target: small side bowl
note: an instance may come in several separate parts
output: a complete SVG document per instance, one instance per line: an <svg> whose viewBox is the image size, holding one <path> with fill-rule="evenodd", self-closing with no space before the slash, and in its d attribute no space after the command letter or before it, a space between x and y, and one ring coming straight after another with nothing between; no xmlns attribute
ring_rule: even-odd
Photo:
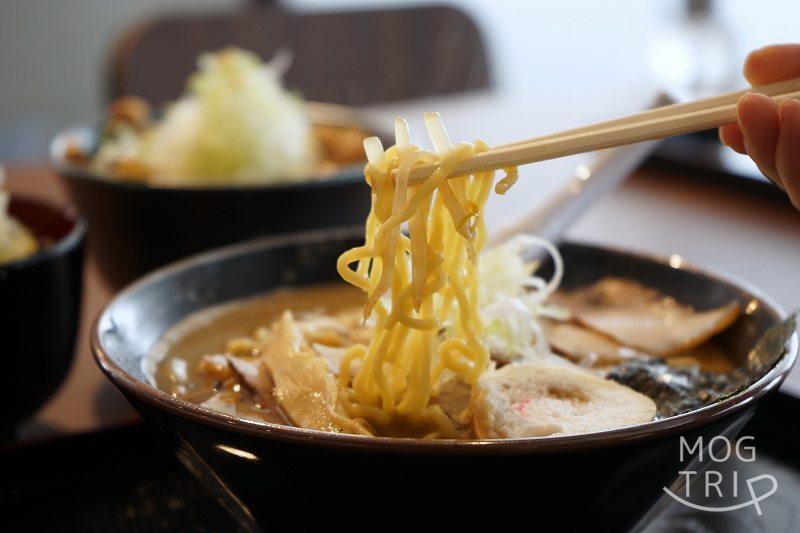
<svg viewBox="0 0 800 533"><path fill-rule="evenodd" d="M117 289L159 266L201 251L261 236L360 223L365 219L370 207L370 191L363 178L363 165L344 166L334 176L297 183L258 185L187 187L152 186L94 174L65 158L66 146L76 141L84 150L95 145L97 133L93 127L79 127L62 132L51 142L51 163L64 180L75 203L91 225L88 243L90 253L96 256L102 275L112 288ZM367 131L376 131L351 109L342 106L314 103L310 107L313 123L358 128Z"/></svg>
<svg viewBox="0 0 800 533"><path fill-rule="evenodd" d="M685 414L633 427L586 435L532 439L461 441L381 438L329 433L239 419L181 400L151 386L142 370L142 360L165 331L188 315L208 307L264 293L275 288L336 281L335 261L340 252L363 241L362 227L264 239L200 255L154 273L119 294L98 318L91 341L98 365L147 420L160 428L185 465L212 490L246 527L306 529L317 528L335 516L376 524L394 520L454 527L488 525L498 529L529 521L548 530L580 530L629 531L689 464L679 456L679 437L691 443L721 435L734 437L762 397L779 386L797 357L798 337L795 332L786 353L771 370L746 389L722 401ZM571 289L610 274L635 279L702 309L736 300L750 309L722 339L733 357L743 358L759 337L786 314L765 296L742 282L682 265L676 269L666 260L590 245L566 243L560 247L566 263L564 286Z"/></svg>
<svg viewBox="0 0 800 533"><path fill-rule="evenodd" d="M83 249L87 226L85 221L76 215L73 208L60 209L36 201L12 197L8 212L33 232L43 246L37 253L20 260L0 265L0 338L3 345L1 358L6 378L0 393L3 415L0 419L0 431L8 436L19 423L28 417L54 393L68 372L73 358L82 294Z"/></svg>

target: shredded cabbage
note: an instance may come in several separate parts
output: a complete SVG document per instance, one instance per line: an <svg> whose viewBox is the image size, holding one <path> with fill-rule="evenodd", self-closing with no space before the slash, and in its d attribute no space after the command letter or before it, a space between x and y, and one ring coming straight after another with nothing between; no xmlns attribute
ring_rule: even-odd
<svg viewBox="0 0 800 533"><path fill-rule="evenodd" d="M270 183L281 181L301 181L311 176L319 157L310 119L302 99L284 88L281 79L288 62L286 57L280 55L264 65L256 54L235 48L228 48L218 52L202 54L198 60L198 71L189 78L186 95L168 107L162 120L138 137L131 135L119 135L101 146L98 156L112 159L122 154L142 161L153 172L151 181L169 184L207 184Z"/></svg>
<svg viewBox="0 0 800 533"><path fill-rule="evenodd" d="M557 289L563 275L563 262L558 251L550 242L531 235L518 235L507 242L488 250L481 255L479 266L480 270L480 312L484 325L484 340L495 358L511 361L521 359L548 358L553 355L538 319L544 317L562 320L566 318L566 311L548 304L547 299ZM543 248L553 259L555 269L552 278L548 281L534 275L539 263L524 260L522 253L535 246Z"/></svg>

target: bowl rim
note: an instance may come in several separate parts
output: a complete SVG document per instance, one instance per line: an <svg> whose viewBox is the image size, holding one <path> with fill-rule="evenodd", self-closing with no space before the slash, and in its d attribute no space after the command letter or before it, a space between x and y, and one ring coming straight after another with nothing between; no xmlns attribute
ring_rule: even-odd
<svg viewBox="0 0 800 533"><path fill-rule="evenodd" d="M0 273L4 272L18 271L51 261L70 252L81 245L85 239L88 227L86 219L78 213L74 206L68 205L60 207L44 201L23 196L11 196L11 204L22 204L35 205L56 213L64 219L72 222L72 226L68 233L50 245L39 248L36 252L28 256L0 265Z"/></svg>
<svg viewBox="0 0 800 533"><path fill-rule="evenodd" d="M336 449L402 454L503 455L553 453L608 447L648 440L686 430L711 422L746 407L767 393L778 388L792 367L798 355L800 339L796 330L788 342L785 354L765 375L745 389L716 403L679 415L634 426L588 434L531 438L458 440L454 439L429 440L414 438L377 437L326 432L240 418L217 411L177 398L133 377L119 366L103 344L101 330L104 323L112 323L109 314L115 303L142 287L167 277L176 272L225 257L241 255L267 248L327 241L358 237L364 228L352 226L267 237L220 248L192 256L157 270L124 289L100 312L93 324L90 342L93 355L99 367L123 393L179 417L233 432L268 440ZM633 251L603 244L566 240L562 243L608 251L668 266L714 279L747 293L758 300L782 320L788 316L784 309L758 289L734 276L722 273L716 269L700 268L683 260L678 267L670 265L669 256Z"/></svg>
<svg viewBox="0 0 800 533"><path fill-rule="evenodd" d="M199 194L214 194L223 191L230 193L249 194L257 191L278 193L350 185L360 182L364 182L363 169L366 162L353 164L341 167L330 176L294 182L223 184L190 184L178 186L163 185L116 179L106 174L95 173L67 160L64 156L67 141L76 138L93 138L97 136L96 126L92 123L85 122L63 129L55 135L49 144L49 159L51 168L59 174L68 178L97 183L126 190L141 192L148 191L170 194L190 193ZM324 102L308 101L306 103L312 122L326 124L322 119L333 118L330 125L363 129L381 137L386 137L387 133L383 131L374 124L357 108Z"/></svg>

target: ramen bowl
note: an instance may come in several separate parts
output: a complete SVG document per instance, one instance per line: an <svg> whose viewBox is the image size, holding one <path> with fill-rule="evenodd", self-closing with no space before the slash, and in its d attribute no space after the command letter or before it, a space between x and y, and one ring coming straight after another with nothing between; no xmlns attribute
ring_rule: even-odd
<svg viewBox="0 0 800 533"><path fill-rule="evenodd" d="M67 156L69 147L77 145L83 153L90 153L97 142L97 130L89 126L69 129L58 135L51 144L51 163L65 181L72 199L89 222L88 249L97 259L101 274L111 287L117 289L159 266L201 251L261 236L359 223L365 219L370 207L370 190L364 181L362 164L341 167L330 176L311 176L304 182L227 186L168 186L150 185L92 173L85 166L73 163ZM340 106L315 103L309 104L314 124L372 132L376 131L351 109Z"/></svg>
<svg viewBox="0 0 800 533"><path fill-rule="evenodd" d="M74 209L54 207L37 201L14 197L9 204L9 213L33 233L41 248L34 254L19 260L0 265L0 338L3 346L0 359L7 377L0 396L3 415L0 419L0 434L10 435L17 424L28 417L54 393L68 372L73 358L82 292L83 247L87 224L74 214Z"/></svg>
<svg viewBox="0 0 800 533"><path fill-rule="evenodd" d="M149 423L159 427L186 467L193 472L248 529L313 529L323 527L468 527L487 526L498 528L529 524L532 529L627 531L647 521L665 488L673 485L686 465L679 456L679 438L693 439L735 435L764 395L778 387L797 357L798 339L795 332L778 362L745 389L728 398L688 413L618 430L575 436L498 440L433 440L369 437L321 432L236 418L176 398L151 386L142 369L142 360L168 329L189 315L209 307L260 294L276 288L336 281L335 259L342 251L363 241L363 228L357 227L264 239L193 257L151 274L117 296L97 320L91 342L99 366ZM564 287L578 287L608 274L636 279L701 309L736 300L748 309L720 341L734 357L744 357L759 337L784 317L783 311L758 291L742 283L683 265L675 269L668 261L586 244L566 243L560 247L566 264Z"/></svg>

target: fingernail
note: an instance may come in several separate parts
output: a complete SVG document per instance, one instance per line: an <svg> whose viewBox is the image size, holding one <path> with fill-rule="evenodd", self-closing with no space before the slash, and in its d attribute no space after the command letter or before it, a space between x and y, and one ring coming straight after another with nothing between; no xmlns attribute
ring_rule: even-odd
<svg viewBox="0 0 800 533"><path fill-rule="evenodd" d="M771 108L775 110L777 115L779 111L778 103L772 98L760 93L748 92L741 97L737 105L740 121L744 117L761 116L765 110Z"/></svg>
<svg viewBox="0 0 800 533"><path fill-rule="evenodd" d="M747 104L756 95L751 92L747 92L741 96L737 103L737 109L739 117L737 118L741 128L743 118L747 113L751 106Z"/></svg>
<svg viewBox="0 0 800 533"><path fill-rule="evenodd" d="M748 101L757 96L754 92L748 91L740 97L740 98L737 105L740 107Z"/></svg>
<svg viewBox="0 0 800 533"><path fill-rule="evenodd" d="M772 101L772 98L764 94L750 91L746 92L740 99L740 101L747 99L768 100Z"/></svg>

